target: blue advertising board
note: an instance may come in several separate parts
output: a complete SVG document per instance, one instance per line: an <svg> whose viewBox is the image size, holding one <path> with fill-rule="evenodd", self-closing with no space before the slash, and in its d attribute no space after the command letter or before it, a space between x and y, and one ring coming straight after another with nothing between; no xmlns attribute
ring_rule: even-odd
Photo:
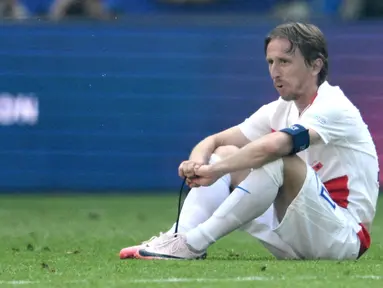
<svg viewBox="0 0 383 288"><path fill-rule="evenodd" d="M178 188L181 180L177 177L177 168L197 142L208 135L237 124L242 121L261 106L277 97L269 78L263 50L263 37L273 27L272 23L253 25L177 25L173 23L144 25L125 23L97 23L78 22L61 24L35 23L4 25L0 28L0 110L0 191L24 190L33 191L78 190L82 191L111 190L165 190ZM383 23L357 23L334 26L322 24L323 29L328 38L330 54L330 82L340 86L360 109L371 129L380 154L383 153L383 139L382 118L383 96L379 85L383 78L383 59L381 55Z"/></svg>

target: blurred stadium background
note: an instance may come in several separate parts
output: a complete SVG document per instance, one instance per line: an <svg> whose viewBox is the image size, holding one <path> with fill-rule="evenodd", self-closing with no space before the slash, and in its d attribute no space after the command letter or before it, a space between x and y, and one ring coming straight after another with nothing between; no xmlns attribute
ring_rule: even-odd
<svg viewBox="0 0 383 288"><path fill-rule="evenodd" d="M357 262L277 261L252 237L234 233L212 246L207 261L175 263L156 263L119 260L118 253L120 248L139 243L170 227L176 216L178 190L182 180L177 177L177 167L189 154L194 145L205 136L241 122L262 105L278 97L268 74L263 48L264 36L277 24L285 20L309 21L318 25L327 36L330 56L330 82L341 87L360 110L372 133L383 165L383 95L381 85L383 81L383 0L375 0L85 0L0 0L0 222L0 286L21 285L28 287L181 287L233 287L234 282L242 282L240 287L254 287L254 281L262 282L263 287L306 287L309 279L311 287L382 287L383 235L383 201L381 196L372 234L372 246L366 256Z"/></svg>
<svg viewBox="0 0 383 288"><path fill-rule="evenodd" d="M383 44L383 23L378 19L383 13L383 1L312 0L304 1L269 0L265 1L241 0L56 0L1 0L0 59L0 129L2 137L0 144L0 190L5 192L20 191L167 191L178 188L180 181L176 172L179 162L186 158L194 145L205 136L238 123L265 103L277 97L270 80L264 59L263 40L267 32L276 24L285 19L311 21L320 26L327 35L330 55L330 82L341 86L360 109L373 134L379 153L383 154L383 140L382 115L383 99L381 86L383 71L381 48Z"/></svg>

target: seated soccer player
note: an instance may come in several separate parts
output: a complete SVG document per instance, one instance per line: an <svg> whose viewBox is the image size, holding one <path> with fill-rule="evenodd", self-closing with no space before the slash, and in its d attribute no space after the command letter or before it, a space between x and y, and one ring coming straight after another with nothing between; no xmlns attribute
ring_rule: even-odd
<svg viewBox="0 0 383 288"><path fill-rule="evenodd" d="M246 231L256 238L278 259L357 259L369 248L371 227L375 212L379 185L377 176L379 171L377 155L371 135L358 110L337 86L333 86L327 82L328 64L328 53L325 37L315 25L296 23L288 23L276 27L265 39L265 54L273 84L280 95L279 99L262 107L239 125L206 138L194 148L188 160L179 165L179 176L187 178L188 185L192 188L181 211L178 234L174 234L174 227L167 232L139 245L122 249L119 258L160 259L195 259L204 258L208 247L224 236L237 229Z"/></svg>

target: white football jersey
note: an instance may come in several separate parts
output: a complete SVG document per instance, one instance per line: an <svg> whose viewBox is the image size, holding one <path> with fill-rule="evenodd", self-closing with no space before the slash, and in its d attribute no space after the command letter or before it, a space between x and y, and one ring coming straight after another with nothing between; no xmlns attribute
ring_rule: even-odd
<svg viewBox="0 0 383 288"><path fill-rule="evenodd" d="M238 126L249 140L253 141L271 132L280 130L297 123L308 129L315 130L321 137L323 142L312 146L297 154L315 170L324 184L333 200L341 207L347 209L355 220L365 229L370 231L375 212L379 189L378 172L379 174L378 159L374 143L368 129L361 116L359 111L344 94L339 87L331 86L328 82L324 82L319 88L313 102L301 115L293 101L285 101L281 98L263 106Z"/></svg>

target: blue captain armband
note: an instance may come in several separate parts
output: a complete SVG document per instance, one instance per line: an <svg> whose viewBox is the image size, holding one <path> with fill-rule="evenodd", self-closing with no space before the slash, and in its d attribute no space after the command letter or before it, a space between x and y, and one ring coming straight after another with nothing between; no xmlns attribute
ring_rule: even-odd
<svg viewBox="0 0 383 288"><path fill-rule="evenodd" d="M292 137L293 145L293 147L289 155L293 155L304 150L308 148L310 144L310 138L308 129L307 129L301 125L297 124L295 124L291 126L292 127L282 129L280 132L284 132L288 134Z"/></svg>

